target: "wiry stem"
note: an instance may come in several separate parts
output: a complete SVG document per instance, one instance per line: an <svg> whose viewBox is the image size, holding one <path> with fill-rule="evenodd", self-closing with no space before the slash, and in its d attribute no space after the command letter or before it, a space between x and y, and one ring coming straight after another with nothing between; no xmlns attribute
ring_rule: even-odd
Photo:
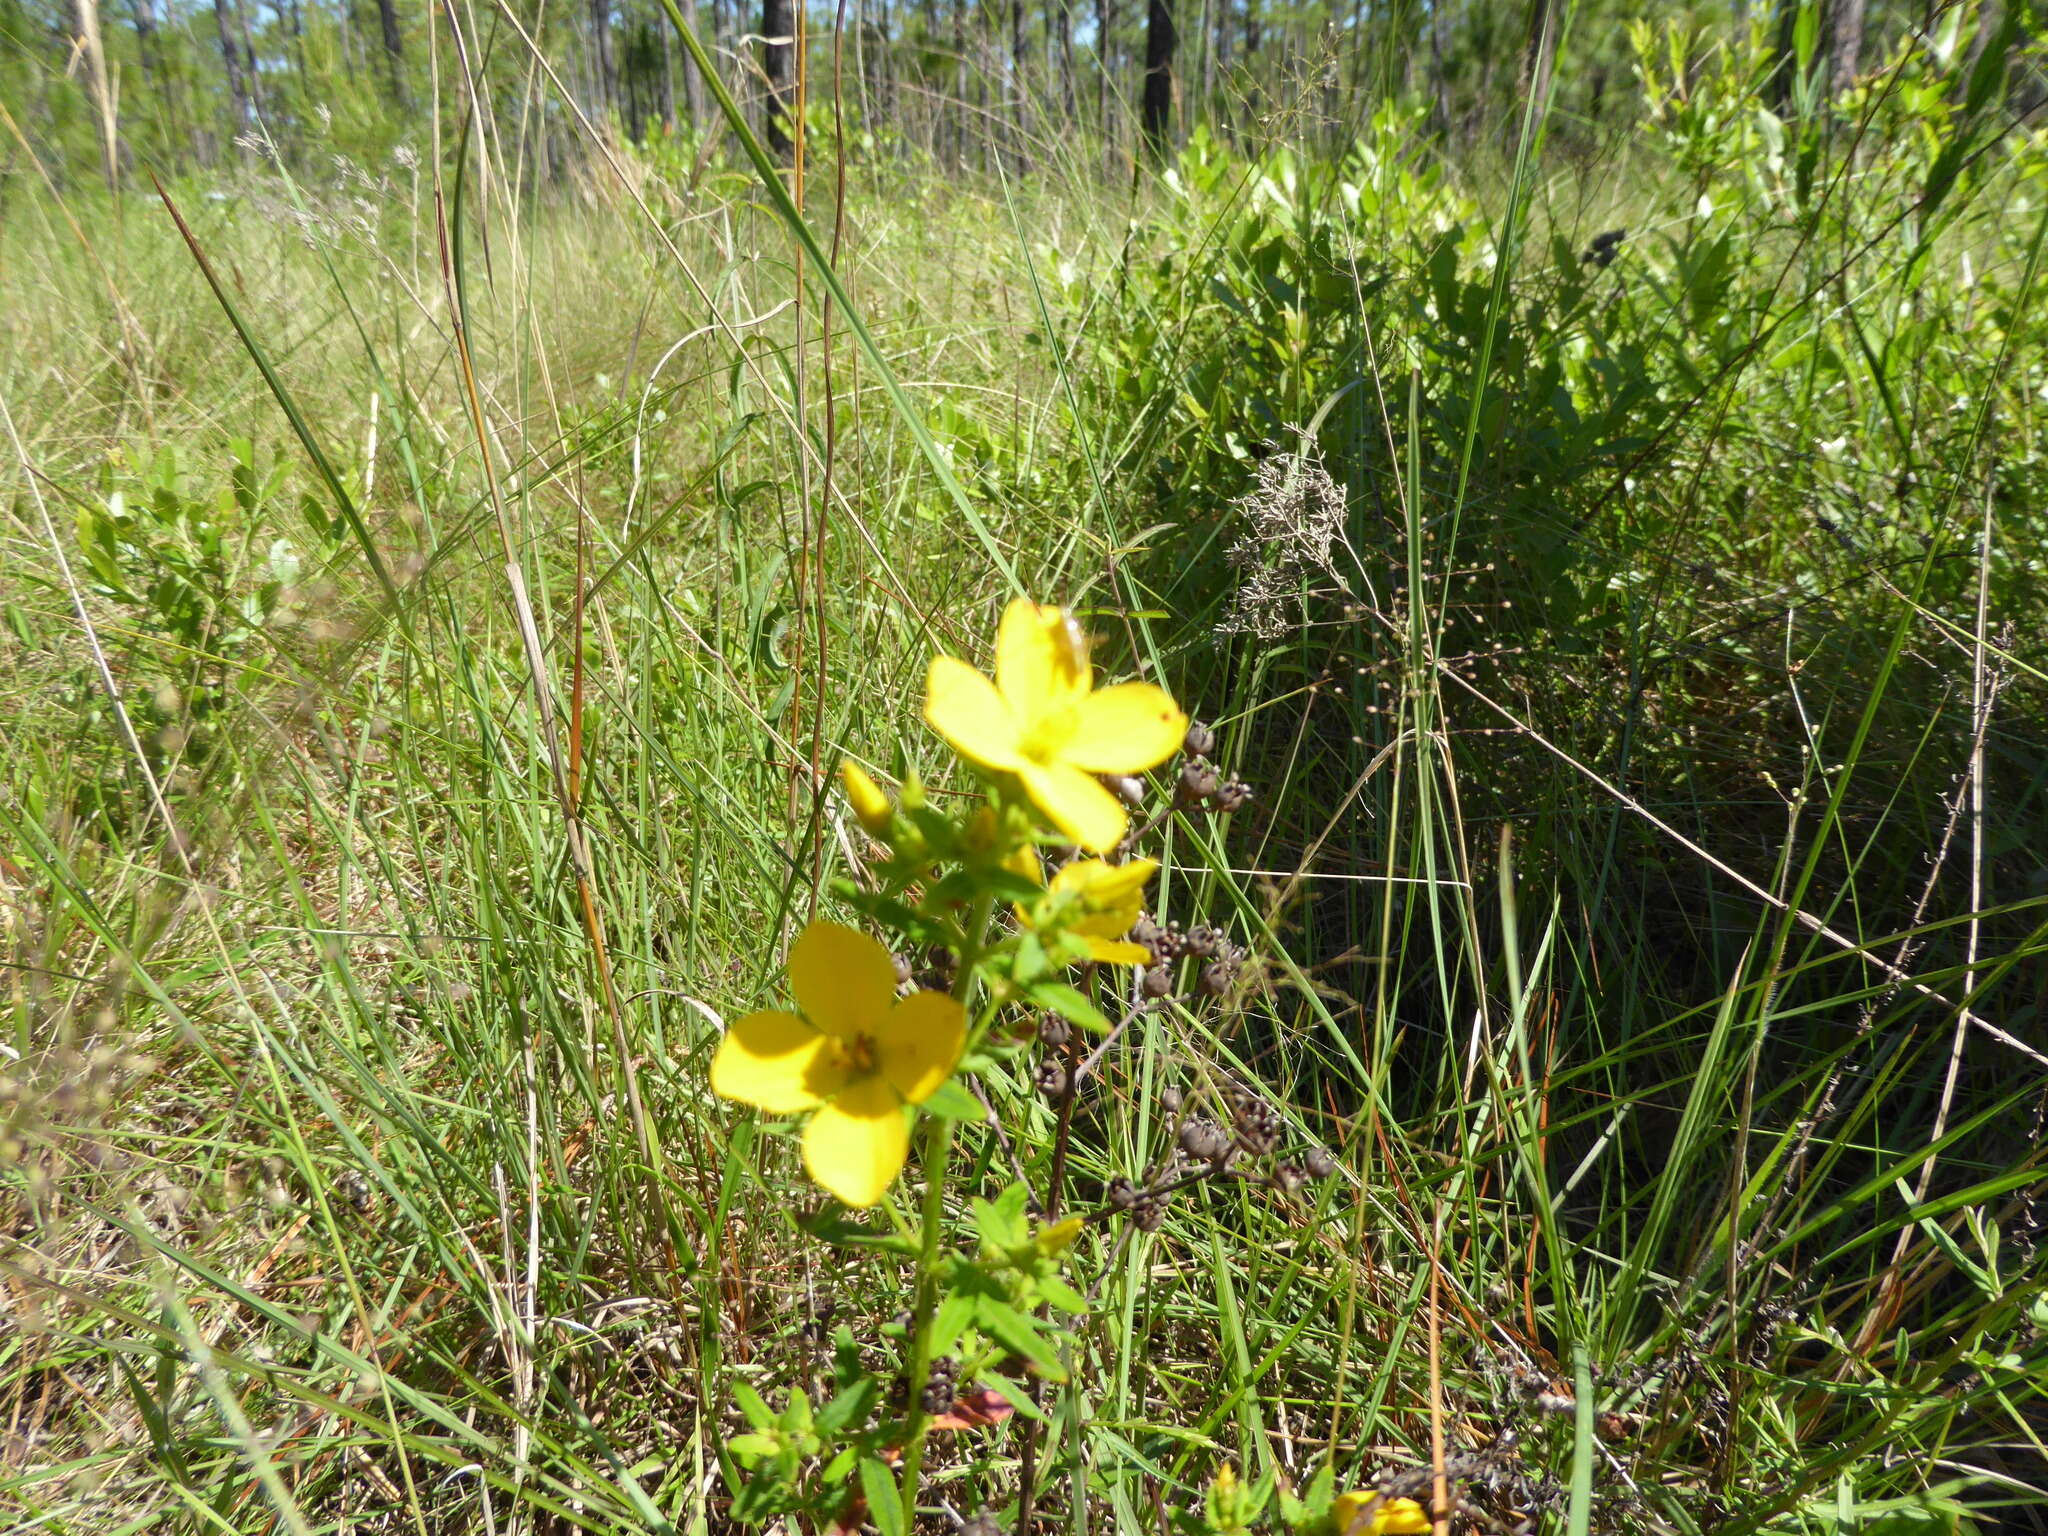
<svg viewBox="0 0 2048 1536"><path fill-rule="evenodd" d="M921 1227L904 1427L901 1505L904 1530L914 1529L927 1419L924 1397L933 1356L932 1324L937 1310L939 1273L937 1261L943 1217L943 1199L952 1146L953 1121L942 1116L930 1116L926 1119L922 1164L926 1179L921 1218ZM979 957L995 900L992 893L978 896L964 935L952 996L965 1007L971 1004Z"/></svg>

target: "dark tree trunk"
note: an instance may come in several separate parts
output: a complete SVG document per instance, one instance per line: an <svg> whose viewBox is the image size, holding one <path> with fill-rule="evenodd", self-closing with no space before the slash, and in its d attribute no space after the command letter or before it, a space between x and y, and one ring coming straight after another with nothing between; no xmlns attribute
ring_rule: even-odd
<svg viewBox="0 0 2048 1536"><path fill-rule="evenodd" d="M220 46L225 66L235 122L235 131L240 132L251 121L251 107L247 82L244 78L241 57L229 8L230 0L213 0Z"/></svg>
<svg viewBox="0 0 2048 1536"><path fill-rule="evenodd" d="M953 125L955 165L964 169L967 156L966 127L969 118L966 110L969 73L968 69L967 0L953 0L952 15L952 43L954 58L954 99L948 115Z"/></svg>
<svg viewBox="0 0 2048 1536"><path fill-rule="evenodd" d="M765 131L769 149L780 158L790 158L794 148L789 117L791 92L794 75L794 9L792 0L762 0L763 63L767 84L767 100L765 110Z"/></svg>
<svg viewBox="0 0 2048 1536"><path fill-rule="evenodd" d="M157 51L156 44L157 24L153 0L131 0L131 8L137 39L138 60L146 81L154 77Z"/></svg>
<svg viewBox="0 0 2048 1536"><path fill-rule="evenodd" d="M377 0L383 45L391 90L394 99L403 102L406 97L402 35L395 0Z"/></svg>
<svg viewBox="0 0 2048 1536"><path fill-rule="evenodd" d="M1799 0L1781 0L1774 44L1774 65L1770 80L1769 97L1774 108L1782 115L1792 100L1799 67L1796 46L1796 30L1800 7Z"/></svg>
<svg viewBox="0 0 2048 1536"><path fill-rule="evenodd" d="M601 116L608 115L618 96L618 79L613 49L610 0L591 0L590 11L597 106Z"/></svg>
<svg viewBox="0 0 2048 1536"><path fill-rule="evenodd" d="M1832 87L1839 90L1852 82L1860 72L1866 8L1865 0L1832 0L1829 13L1830 41L1830 74Z"/></svg>
<svg viewBox="0 0 2048 1536"><path fill-rule="evenodd" d="M683 110L687 120L693 128L702 121L704 109L704 84L699 73L694 55L684 50L679 63L682 84ZM694 34L698 26L697 0L679 0L678 8L686 27ZM665 39L664 48L669 47Z"/></svg>
<svg viewBox="0 0 2048 1536"><path fill-rule="evenodd" d="M1551 0L1531 0L1523 60L1523 85L1529 99L1539 103L1548 95L1556 45L1556 24Z"/></svg>
<svg viewBox="0 0 2048 1536"><path fill-rule="evenodd" d="M1073 44L1073 12L1071 0L1056 0L1053 9L1054 42L1059 80L1059 100L1068 123L1074 122L1076 107L1076 89Z"/></svg>
<svg viewBox="0 0 2048 1536"><path fill-rule="evenodd" d="M1163 156L1168 149L1174 84L1173 70L1176 47L1176 36L1173 0L1148 0L1145 69L1141 105L1142 131L1148 147L1155 156Z"/></svg>

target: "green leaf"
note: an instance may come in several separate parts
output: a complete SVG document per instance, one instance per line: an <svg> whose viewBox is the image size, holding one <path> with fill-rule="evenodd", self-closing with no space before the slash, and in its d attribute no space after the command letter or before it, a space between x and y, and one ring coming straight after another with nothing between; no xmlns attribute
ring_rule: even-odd
<svg viewBox="0 0 2048 1536"><path fill-rule="evenodd" d="M1072 1314L1085 1314L1089 1307L1084 1296L1057 1275L1040 1276L1037 1282L1040 1297L1055 1309Z"/></svg>
<svg viewBox="0 0 2048 1536"><path fill-rule="evenodd" d="M1106 1033L1111 1026L1108 1018L1071 985L1056 981L1041 981L1026 989L1026 995L1034 1004L1051 1010L1072 1023L1098 1033Z"/></svg>
<svg viewBox="0 0 2048 1536"><path fill-rule="evenodd" d="M781 1444L775 1437L767 1434L744 1433L731 1437L726 1447L742 1464L750 1467L762 1460L778 1453Z"/></svg>
<svg viewBox="0 0 2048 1536"><path fill-rule="evenodd" d="M1027 1359L1037 1374L1055 1382L1065 1382L1066 1374L1057 1361L1055 1350L1039 1331L1031 1319L1006 1302L993 1297L985 1296L976 1299L975 1324L1004 1348Z"/></svg>
<svg viewBox="0 0 2048 1536"><path fill-rule="evenodd" d="M956 1079L950 1079L919 1106L924 1112L955 1121L977 1121L984 1118L984 1110L973 1094Z"/></svg>
<svg viewBox="0 0 2048 1536"><path fill-rule="evenodd" d="M882 1536L904 1536L905 1530L901 1497L894 1475L886 1464L875 1456L863 1456L859 1463L859 1476L872 1521Z"/></svg>
<svg viewBox="0 0 2048 1536"><path fill-rule="evenodd" d="M778 1423L777 1416L768 1406L755 1389L745 1382L737 1382L734 1387L734 1399L749 1423L757 1431L772 1431Z"/></svg>

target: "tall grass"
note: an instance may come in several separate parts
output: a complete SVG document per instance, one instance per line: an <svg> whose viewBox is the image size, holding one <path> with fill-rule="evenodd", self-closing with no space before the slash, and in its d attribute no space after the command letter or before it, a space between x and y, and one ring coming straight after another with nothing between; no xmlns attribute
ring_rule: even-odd
<svg viewBox="0 0 2048 1536"><path fill-rule="evenodd" d="M1340 1171L1288 1194L1240 1180L1179 1200L1156 1235L1095 1221L1076 1266L1095 1286L1032 1463L1046 1528L1152 1530L1191 1509L1223 1457L1291 1483L1445 1471L1473 1520L1620 1531L2015 1526L2039 1503L2043 1302L2035 1202L2043 1102L2038 382L2041 142L1976 98L1964 56L1898 57L1860 95L1765 119L1749 56L1700 65L1629 146L1541 148L1542 102L1501 164L1445 164L1416 113L1387 102L1341 155L1195 144L1165 179L1103 185L1084 141L978 179L849 162L843 219L818 145L802 204L734 161L702 181L596 142L573 190L519 181L489 134L327 186L274 165L229 184L171 186L191 241L143 197L13 195L0 249L9 499L3 888L9 965L5 1494L25 1526L69 1530L723 1529L734 1391L811 1387L829 1324L895 1359L907 1285L886 1250L822 1247L782 1136L710 1099L704 1069L721 1021L768 998L786 940L863 848L821 776L840 755L951 787L915 709L928 650L970 654L1014 581L1089 613L1105 665L1156 674L1208 721L1260 798L1234 822L1170 819L1162 912L1230 926L1258 961L1228 1006L1147 1013L1063 1131L1024 1070L988 1086L1002 1136L962 1131L974 1184L1043 1177L1058 1142L1082 1195L1166 1152L1177 1103L1253 1083ZM931 1525L1016 1506L1023 1429L949 1439L927 1471ZM1337 536L1276 566L1320 464L1346 511ZM1257 572L1274 576L1264 631L1232 627Z"/></svg>

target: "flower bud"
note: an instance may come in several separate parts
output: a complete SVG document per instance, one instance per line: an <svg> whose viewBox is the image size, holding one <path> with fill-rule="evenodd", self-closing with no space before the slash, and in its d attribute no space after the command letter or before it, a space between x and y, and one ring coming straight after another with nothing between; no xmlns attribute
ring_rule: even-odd
<svg viewBox="0 0 2048 1536"><path fill-rule="evenodd" d="M1112 791L1126 805L1134 809L1142 806L1145 794L1145 786L1143 780L1133 775L1111 775L1106 777L1105 782Z"/></svg>
<svg viewBox="0 0 2048 1536"><path fill-rule="evenodd" d="M887 796L876 781L856 762L849 758L842 761L841 772L845 795L861 825L871 834L878 838L885 837L893 816L893 808Z"/></svg>

